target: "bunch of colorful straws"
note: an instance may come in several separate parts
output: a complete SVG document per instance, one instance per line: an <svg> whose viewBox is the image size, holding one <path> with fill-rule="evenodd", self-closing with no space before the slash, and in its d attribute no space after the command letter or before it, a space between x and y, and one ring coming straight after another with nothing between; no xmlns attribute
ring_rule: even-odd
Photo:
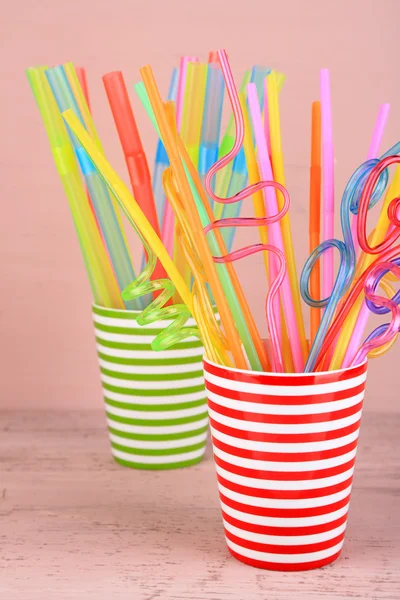
<svg viewBox="0 0 400 600"><path fill-rule="evenodd" d="M103 81L127 165L132 194L107 162L91 116L85 73L69 64L48 69L43 66L26 71L47 131L56 165L69 201L95 302L106 307L138 310L139 325L169 318L171 322L153 344L154 349L163 349L194 335L201 338L208 358L223 365L258 371L293 372L340 369L384 353L395 341L400 325L399 293L392 286L400 277L400 246L395 243L400 234L400 166L396 170L389 186L388 166L400 163L400 143L379 157L379 147L390 107L385 103L380 109L366 161L352 174L342 196L340 212L343 241L334 237L334 161L329 72L321 70L321 100L312 104L310 188L310 255L298 280L292 240L280 128L279 94L285 77L272 70L256 66L245 74L238 93L225 50L210 54L208 65L193 57L182 57L179 69L173 71L167 103L162 100L149 65L141 69L142 81L134 87L159 136L152 179L121 72L105 74ZM262 341L233 265L235 261L258 252L264 253L267 278L266 317L270 340ZM124 212L143 243L144 254L139 275L135 276L119 210ZM260 241L246 248L231 251L235 227L255 227ZM391 314L391 320L363 339L368 313ZM375 228L369 236L366 231L367 212L384 196L383 205ZM222 140L220 134L225 86L233 112ZM302 313L301 296L310 308L310 333L308 342ZM251 197L255 217L239 217L242 202ZM340 267L335 278L333 249L340 254ZM189 317L194 315L198 328L184 327ZM214 304L221 320L215 318Z"/></svg>

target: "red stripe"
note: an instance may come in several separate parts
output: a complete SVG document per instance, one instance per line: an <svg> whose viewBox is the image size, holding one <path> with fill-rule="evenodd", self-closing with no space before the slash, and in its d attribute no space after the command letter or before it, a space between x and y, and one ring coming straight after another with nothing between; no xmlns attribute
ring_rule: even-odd
<svg viewBox="0 0 400 600"><path fill-rule="evenodd" d="M228 463L218 457L214 453L214 459L216 464L227 471L244 477L248 477L256 479L280 481L304 481L317 480L341 474L353 467L356 459L354 458L346 463L335 467L315 471L297 472L282 472L258 470L249 468L242 467Z"/></svg>
<svg viewBox="0 0 400 600"><path fill-rule="evenodd" d="M228 550L233 557L239 561L259 569L275 570L288 572L309 570L323 567L335 561L340 555L341 551L327 558L317 561L298 563L274 563L266 561L255 560L247 557L245 557L234 551L228 546Z"/></svg>
<svg viewBox="0 0 400 600"><path fill-rule="evenodd" d="M213 445L216 447L233 455L245 458L278 462L303 462L328 459L337 457L347 453L353 450L357 447L357 439L346 445L336 448L323 451L319 451L304 453L276 453L252 450L247 450L229 445L219 440L212 436Z"/></svg>
<svg viewBox="0 0 400 600"><path fill-rule="evenodd" d="M335 529L346 522L347 518L347 513L338 519L335 520L328 523L318 525L301 527L274 527L262 525L258 525L244 522L228 515L222 510L222 514L225 521L238 528L255 533L270 535L289 536L294 536L309 535L327 532Z"/></svg>
<svg viewBox="0 0 400 600"><path fill-rule="evenodd" d="M234 543L240 546L254 551L278 554L301 554L322 551L335 546L341 542L344 538L344 532L338 536L329 540L323 542L293 546L283 545L274 545L250 541L237 536L225 529L225 536Z"/></svg>
<svg viewBox="0 0 400 600"><path fill-rule="evenodd" d="M231 418L247 422L255 422L267 424L301 424L320 423L333 422L340 419L349 417L359 412L362 408L363 402L362 400L357 404L345 409L320 414L296 415L285 415L263 414L246 411L242 411L238 409L227 408L208 399L208 404L209 408L222 415Z"/></svg>
<svg viewBox="0 0 400 600"><path fill-rule="evenodd" d="M254 432L233 428L222 424L210 417L210 422L211 426L222 433L245 440L278 443L301 443L316 442L332 440L344 437L358 430L360 426L360 419L355 423L343 428L330 431L313 433L297 434L276 434L260 432Z"/></svg>
<svg viewBox="0 0 400 600"><path fill-rule="evenodd" d="M342 381L349 381L365 373L367 369L367 363L349 369L344 371L325 373L317 373L296 375L263 373L264 372L256 373L243 372L236 370L228 370L223 367L210 364L207 360L204 360L204 370L208 373L228 380L253 384L284 386L315 385L331 383Z"/></svg>
<svg viewBox="0 0 400 600"><path fill-rule="evenodd" d="M235 501L227 497L220 491L220 500L226 505L235 510L248 514L266 517L281 518L301 518L319 516L337 511L346 506L350 500L350 494L345 498L337 502L328 505L322 506L298 509L282 509L253 506Z"/></svg>
<svg viewBox="0 0 400 600"><path fill-rule="evenodd" d="M322 394L317 394L301 396L297 395L289 396L283 396L277 395L252 393L227 389L205 380L205 386L207 390L226 398L234 400L258 403L278 405L301 405L318 404L328 402L333 402L339 400L344 400L361 393L365 390L365 382L362 383L352 388L335 392L329 392Z"/></svg>
<svg viewBox="0 0 400 600"><path fill-rule="evenodd" d="M218 482L226 488L237 493L254 497L276 499L286 499L284 500L318 498L335 494L344 490L352 484L353 476L352 476L345 481L335 485L323 488L307 490L275 490L254 488L241 485L234 483L217 474Z"/></svg>

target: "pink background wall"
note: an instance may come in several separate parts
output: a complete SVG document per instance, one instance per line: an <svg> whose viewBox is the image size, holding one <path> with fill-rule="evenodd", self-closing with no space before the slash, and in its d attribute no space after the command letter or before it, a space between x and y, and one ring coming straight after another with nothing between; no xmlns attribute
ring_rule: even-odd
<svg viewBox="0 0 400 600"><path fill-rule="evenodd" d="M205 58L209 49L226 47L238 79L253 62L274 67L288 75L282 98L283 139L289 191L292 196L292 217L299 270L306 259L310 104L318 95L319 68L327 66L332 73L337 199L352 170L365 159L378 104L387 101L393 105L384 141L385 150L399 139L400 117L397 34L399 18L399 0L359 1L283 0L279 2L202 0L195 12L191 1L85 0L67 2L14 0L2 16L2 87L0 102L2 119L0 160L2 195L2 216L0 220L0 349L1 355L0 406L8 408L101 408L101 397L90 312L91 295L66 201L51 158L45 133L23 72L27 66L72 61L87 68L96 122L109 157L124 178L126 174L100 78L105 71L122 69L132 90L140 66L150 62L162 90L166 91L170 72L182 52ZM394 410L398 407L397 365L400 357L400 344L389 355L371 364L367 409ZM258 319L262 323L263 301L257 281L262 274L261 256L239 266L242 280ZM132 92L139 123L147 148L152 152L156 142L151 127ZM248 234L240 234L238 242L249 242Z"/></svg>

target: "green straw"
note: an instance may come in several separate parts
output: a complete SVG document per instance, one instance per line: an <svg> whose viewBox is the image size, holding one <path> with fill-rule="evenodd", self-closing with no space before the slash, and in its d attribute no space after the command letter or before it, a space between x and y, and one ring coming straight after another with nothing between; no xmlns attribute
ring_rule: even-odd
<svg viewBox="0 0 400 600"><path fill-rule="evenodd" d="M44 123L57 169L63 185L68 200L94 299L95 303L110 308L125 308L116 279L110 263L84 189L70 139L45 75L45 67L27 69L26 73Z"/></svg>

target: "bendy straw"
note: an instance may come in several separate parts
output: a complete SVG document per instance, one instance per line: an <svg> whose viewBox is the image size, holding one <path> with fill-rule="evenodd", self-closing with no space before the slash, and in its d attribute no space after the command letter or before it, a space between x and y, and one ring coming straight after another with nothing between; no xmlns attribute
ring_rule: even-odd
<svg viewBox="0 0 400 600"><path fill-rule="evenodd" d="M311 254L320 243L321 198L321 107L320 102L313 102L312 107L311 148L310 182L309 215L309 248ZM310 291L312 298L317 299L321 298L320 261L318 261L310 275ZM313 343L320 323L321 308L310 307L310 342Z"/></svg>
<svg viewBox="0 0 400 600"><path fill-rule="evenodd" d="M224 81L219 63L209 63L207 72L206 95L205 95L199 157L198 170L201 179L204 183L205 175L218 158L219 141L222 113L224 94Z"/></svg>
<svg viewBox="0 0 400 600"><path fill-rule="evenodd" d="M258 102L256 88L255 84L250 83L247 87L248 93L248 99L251 117L258 150L260 174L263 180L272 181L273 177L271 165L269 159L268 150L264 134L262 123L260 106ZM300 338L297 326L294 305L290 283L288 276L286 275L283 281L281 289L281 298L284 309L285 317L295 371L301 372L304 367ZM278 222L269 226L269 238L270 244L276 247L285 255L285 250L281 230ZM266 204L270 216L274 215L278 213L278 208L276 195L274 189L268 187L265 191ZM276 258L272 256L269 264L270 274L270 287L277 276ZM280 312L279 297L277 297L277 301L274 306L276 323L280 323Z"/></svg>
<svg viewBox="0 0 400 600"><path fill-rule="evenodd" d="M174 174L181 192L182 199L186 202L187 213L191 226L195 233L198 242L204 269L215 301L234 361L238 368L246 368L246 361L242 350L240 338L236 330L236 325L231 313L211 256L196 205L192 196L192 191L186 176L185 169L178 156L173 134L170 129L167 117L151 70L148 66L141 69L142 78L145 86L167 151L170 157L174 157Z"/></svg>
<svg viewBox="0 0 400 600"><path fill-rule="evenodd" d="M85 193L80 176L78 166L74 156L72 145L44 72L45 68L29 68L26 73L40 111L46 129L55 163L67 197L92 290L94 300L96 304L107 307L120 309L124 308L118 285Z"/></svg>
<svg viewBox="0 0 400 600"><path fill-rule="evenodd" d="M132 281L135 277L128 249L123 238L109 193L104 183L94 167L76 137L72 135L71 140L93 203L109 254L121 291ZM60 111L70 108L79 116L80 112L62 66L46 70L46 75ZM130 304L130 308L138 308L138 302Z"/></svg>
<svg viewBox="0 0 400 600"><path fill-rule="evenodd" d="M367 160L378 157L384 131L389 114L390 109L390 105L386 103L380 106L368 152L367 156ZM357 215L354 215L352 221L352 232L356 253L358 252L359 246L357 236Z"/></svg>
<svg viewBox="0 0 400 600"><path fill-rule="evenodd" d="M216 269L222 284L237 327L247 353L251 367L255 370L260 370L260 364L263 369L268 369L268 359L253 318L247 304L232 264L217 264ZM185 163L184 168L198 213L203 226L209 225L213 216L209 202L201 183L199 176L191 162L182 142L178 137L178 147ZM221 234L218 230L209 234L208 242L211 251L217 255L226 253ZM149 116L158 131L158 126L154 116L150 102L143 84L137 84L137 92ZM198 232L196 239L203 236Z"/></svg>

